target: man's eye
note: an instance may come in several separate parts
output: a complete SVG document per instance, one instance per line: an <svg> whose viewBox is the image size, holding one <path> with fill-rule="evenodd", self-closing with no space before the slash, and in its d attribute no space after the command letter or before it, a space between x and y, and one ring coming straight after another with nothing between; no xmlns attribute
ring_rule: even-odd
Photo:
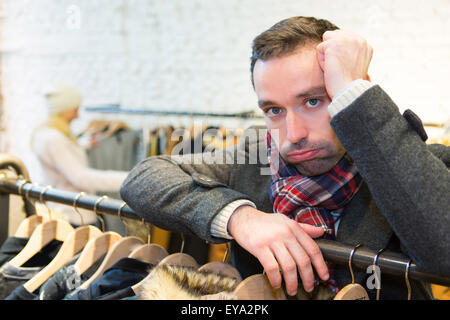
<svg viewBox="0 0 450 320"><path fill-rule="evenodd" d="M307 105L310 107L314 108L318 106L319 106L320 102L320 100L316 98L312 98L314 99L310 99L307 101Z"/></svg>
<svg viewBox="0 0 450 320"><path fill-rule="evenodd" d="M270 116L270 115L273 116L279 115L282 111L282 109L277 107L272 107L268 109L267 109L266 113Z"/></svg>

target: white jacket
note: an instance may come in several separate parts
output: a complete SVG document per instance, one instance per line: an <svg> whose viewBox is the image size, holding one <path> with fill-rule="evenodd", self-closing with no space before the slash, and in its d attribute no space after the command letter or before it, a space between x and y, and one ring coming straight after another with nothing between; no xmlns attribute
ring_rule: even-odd
<svg viewBox="0 0 450 320"><path fill-rule="evenodd" d="M129 172L124 171L102 170L93 169L88 167L88 161L86 152L81 146L77 145L59 131L53 128L42 126L35 130L32 143L32 148L42 167L44 181L38 181L43 185L51 185L52 187L68 191L77 192L83 191L90 194L97 192L117 192ZM88 214L86 210L82 211L86 215L87 223L91 223L95 216L93 213ZM64 212L69 212L76 215L73 208L65 206L67 208ZM72 223L77 223L70 217L68 217Z"/></svg>

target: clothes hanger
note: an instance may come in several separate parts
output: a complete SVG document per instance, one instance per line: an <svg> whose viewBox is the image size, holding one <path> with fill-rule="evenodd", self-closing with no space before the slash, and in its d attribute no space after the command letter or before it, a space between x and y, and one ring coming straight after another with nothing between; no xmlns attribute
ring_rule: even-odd
<svg viewBox="0 0 450 320"><path fill-rule="evenodd" d="M78 275L81 275L93 265L99 259L109 251L116 242L122 238L122 236L116 232L112 231L107 231L98 236L94 238L89 240L85 247L83 249L79 257L74 265L74 269Z"/></svg>
<svg viewBox="0 0 450 320"><path fill-rule="evenodd" d="M91 277L80 286L80 289L84 290L88 288L90 284L100 277L103 273L121 259L125 257L128 257L130 253L138 247L144 244L142 240L136 237L132 236L129 236L118 239L107 252L105 257L99 267ZM104 196L97 200L94 206L94 211L97 215L97 205L102 201L108 197Z"/></svg>
<svg viewBox="0 0 450 320"><path fill-rule="evenodd" d="M79 257L75 263L74 266L75 271L80 275L82 274L92 266L101 257L106 254L115 242L116 242L123 237L116 232L110 231L104 233L104 225L101 234L89 240L85 247L83 249ZM74 202L74 208L77 208L76 203L78 199L86 193L81 192L77 196Z"/></svg>
<svg viewBox="0 0 450 320"><path fill-rule="evenodd" d="M160 265L175 265L187 267L193 267L194 269L198 269L198 264L196 260L190 255L183 252L185 240L183 234L181 234L182 240L182 245L180 251L181 252L171 254L166 257L157 264Z"/></svg>
<svg viewBox="0 0 450 320"><path fill-rule="evenodd" d="M239 272L235 267L230 264L225 262L226 261L229 250L229 244L227 241L226 246L226 250L222 261L215 261L209 262L201 266L198 270L198 271L202 271L209 272L220 275L233 278L237 280L237 283L239 283L243 280Z"/></svg>
<svg viewBox="0 0 450 320"><path fill-rule="evenodd" d="M67 237L56 255L48 265L24 284L26 290L32 293L37 289L81 250L82 250L88 241L102 234L101 230L94 226L89 225L87 226L81 226L72 231Z"/></svg>
<svg viewBox="0 0 450 320"><path fill-rule="evenodd" d="M409 272L410 266L412 262L412 260L409 260L406 266L405 275L405 280L407 288L407 300L411 300L411 288L409 280Z"/></svg>
<svg viewBox="0 0 450 320"><path fill-rule="evenodd" d="M155 244L150 243L151 238L150 233L150 228L148 228L148 232L147 243L137 248L130 253L129 257L135 259L154 265L156 265L166 257L169 255L167 251L161 245ZM119 209L119 217L120 219L121 210L126 206L125 202ZM142 223L145 225L144 219L142 219Z"/></svg>
<svg viewBox="0 0 450 320"><path fill-rule="evenodd" d="M82 215L79 211L77 206L77 202L81 197L85 195L85 192L80 192L76 197L73 204L73 207L76 213L79 215L80 219L81 225L84 225L84 219Z"/></svg>
<svg viewBox="0 0 450 320"><path fill-rule="evenodd" d="M182 244L180 252L171 254L167 256L158 263L157 266L164 265L174 265L186 267L190 267L194 269L198 269L198 264L196 260L191 256L182 252L184 248L184 244L185 240L183 234L181 234L182 240ZM132 286L132 291L137 295L141 294L141 290L146 281L146 280L150 278L151 272L146 277L136 284Z"/></svg>
<svg viewBox="0 0 450 320"><path fill-rule="evenodd" d="M348 263L352 281L351 284L347 285L339 291L333 300L369 300L368 294L364 287L359 284L355 283L354 274L352 268L352 259L355 252L357 248L361 246L361 244L357 244L352 250L350 254Z"/></svg>
<svg viewBox="0 0 450 320"><path fill-rule="evenodd" d="M237 300L286 300L286 296L281 288L276 289L272 287L265 273L261 274L256 274L248 277L241 281L237 286L233 292L233 295L237 297Z"/></svg>
<svg viewBox="0 0 450 320"><path fill-rule="evenodd" d="M48 220L47 217L38 214L34 214L30 216L21 221L21 222L15 232L14 237L23 238L29 238L36 227L46 220ZM18 190L19 195L23 197L24 196L28 198L28 191L25 196L22 194L22 190L23 186L28 182L26 180L22 180L22 182L19 187Z"/></svg>
<svg viewBox="0 0 450 320"><path fill-rule="evenodd" d="M23 238L29 238L37 226L41 224L44 220L45 219L43 216L35 214L31 216L24 219L19 225L14 234L14 237Z"/></svg>
<svg viewBox="0 0 450 320"><path fill-rule="evenodd" d="M143 244L142 240L136 237L132 236L128 236L120 239L115 242L108 251L102 263L93 275L85 282L81 285L81 289L88 289L89 285L102 275L108 269L121 259L128 256L132 251Z"/></svg>
<svg viewBox="0 0 450 320"><path fill-rule="evenodd" d="M376 300L379 300L380 296L381 284L381 275L377 272L376 268L379 255L386 249L384 248L378 251L374 258L373 265L373 271L375 275L375 282L377 290L376 293Z"/></svg>
<svg viewBox="0 0 450 320"><path fill-rule="evenodd" d="M103 233L96 227L92 226L85 226L74 229L68 236L62 245L57 254L48 265L24 284L26 290L32 293L42 285L46 281L58 270L63 266L76 254L85 246L89 239L91 239ZM73 206L76 207L76 199Z"/></svg>
<svg viewBox="0 0 450 320"><path fill-rule="evenodd" d="M97 205L103 201L104 200L108 199L109 197L105 195L104 195L98 199L94 205L94 206L93 210L99 220L100 220L101 224L101 229L104 233L105 231L105 223L104 219L101 215L97 213Z"/></svg>
<svg viewBox="0 0 450 320"><path fill-rule="evenodd" d="M17 267L21 266L53 240L64 242L74 229L67 221L60 219L51 219L48 221L44 222L37 226L33 232L24 248L12 259L9 262L10 265ZM45 192L50 186L47 186L41 193L40 200L47 208L50 214L50 218L51 218L51 212L42 197Z"/></svg>

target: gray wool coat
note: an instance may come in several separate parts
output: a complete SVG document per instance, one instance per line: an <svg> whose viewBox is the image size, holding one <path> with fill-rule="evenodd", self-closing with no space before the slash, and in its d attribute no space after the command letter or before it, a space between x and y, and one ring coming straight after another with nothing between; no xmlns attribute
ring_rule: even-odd
<svg viewBox="0 0 450 320"><path fill-rule="evenodd" d="M364 181L362 188L346 207L342 216L337 235L337 241L351 245L362 244L374 250L385 248L406 254L423 270L450 277L450 147L425 144L426 134L419 119L410 110L401 115L396 105L379 86L374 86L331 119L331 125L340 141L355 162ZM264 134L254 135L244 133L238 146L208 154L150 157L139 163L130 173L120 189L121 196L136 213L160 228L195 235L211 243L220 243L228 240L213 237L210 232L211 222L218 212L234 200L248 199L254 202L259 210L269 213L273 211L269 197L270 175L261 174L268 166ZM263 271L258 261L232 240L232 262L244 277ZM407 291L403 278L384 275L381 280L380 299L406 299ZM430 284L411 280L412 299L432 299ZM340 288L351 282L347 266L334 266L335 278ZM364 272L355 272L355 281L365 286L368 275ZM374 299L376 290L368 290L370 299ZM216 159L222 159L223 164L218 164Z"/></svg>

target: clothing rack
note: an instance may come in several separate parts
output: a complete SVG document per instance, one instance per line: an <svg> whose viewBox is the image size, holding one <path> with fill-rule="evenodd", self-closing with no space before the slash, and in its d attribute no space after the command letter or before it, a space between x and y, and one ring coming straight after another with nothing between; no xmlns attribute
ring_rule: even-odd
<svg viewBox="0 0 450 320"><path fill-rule="evenodd" d="M89 112L112 113L130 114L141 115L157 115L168 116L172 115L177 116L200 117L217 117L230 118L253 119L261 119L264 117L255 113L257 112L252 111L236 113L214 113L192 112L169 111L163 110L156 110L138 109L134 109L122 108L118 105L112 104L114 105L96 106L87 106L83 109Z"/></svg>
<svg viewBox="0 0 450 320"><path fill-rule="evenodd" d="M32 198L41 201L50 201L73 206L75 202L77 207L95 211L97 213L113 215L128 219L142 220L126 203L120 200L107 198L91 195L83 195L81 198L78 193L71 192L37 185L19 180L4 179L0 181L0 192L7 195L11 194L22 195L26 194L28 198ZM354 247L335 241L321 239L316 241L320 248L324 256L325 260L335 264L348 266L349 257ZM380 269L382 274L388 274L401 277L405 277L406 268L410 260L402 254L388 251L385 251L378 256L377 265ZM422 271L413 263L411 263L408 272L408 278L412 279L425 281L445 286L450 286L450 278L443 276ZM352 260L352 268L366 271L368 266L372 265L377 252L369 248L361 246L354 253ZM2 209L3 216L5 211Z"/></svg>

